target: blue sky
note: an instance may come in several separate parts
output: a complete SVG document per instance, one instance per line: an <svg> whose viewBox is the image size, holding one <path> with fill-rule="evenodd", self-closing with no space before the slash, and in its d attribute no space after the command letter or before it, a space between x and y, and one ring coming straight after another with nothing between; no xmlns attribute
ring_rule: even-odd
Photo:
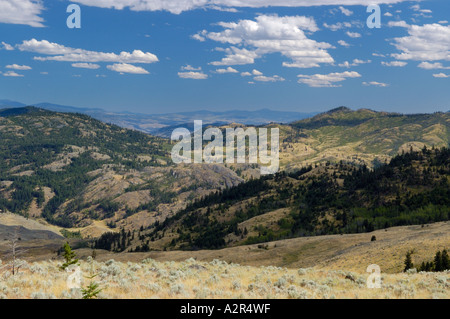
<svg viewBox="0 0 450 319"><path fill-rule="evenodd" d="M219 111L236 109L253 110L264 108L287 111L319 112L343 105L350 107L409 113L443 111L450 111L450 1L442 0L409 1L395 0L374 1L380 3L382 28L368 29L366 6L369 1L357 0L285 0L279 1L257 0L174 0L170 1L148 0L89 0L68 1L0 0L0 99L9 99L29 103L47 102L83 107L97 107L112 111L127 111L147 113L162 113L201 110ZM69 29L66 24L67 8L73 2L81 7L81 29Z"/></svg>

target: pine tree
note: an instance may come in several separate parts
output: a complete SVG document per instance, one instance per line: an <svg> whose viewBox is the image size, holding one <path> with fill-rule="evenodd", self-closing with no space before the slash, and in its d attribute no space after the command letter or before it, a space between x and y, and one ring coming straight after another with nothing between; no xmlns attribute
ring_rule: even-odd
<svg viewBox="0 0 450 319"><path fill-rule="evenodd" d="M99 288L99 284L97 282L93 281L92 280L96 275L92 276L88 278L91 279L91 281L89 285L85 288L87 289L82 288L81 290L83 299L95 299L99 296L97 295L103 290Z"/></svg>
<svg viewBox="0 0 450 319"><path fill-rule="evenodd" d="M450 270L450 259L448 253L446 249L444 249L441 254L442 266L442 270Z"/></svg>
<svg viewBox="0 0 450 319"><path fill-rule="evenodd" d="M434 270L437 272L441 272L443 270L442 263L442 258L441 253L442 252L438 251L435 256L434 261Z"/></svg>
<svg viewBox="0 0 450 319"><path fill-rule="evenodd" d="M404 271L405 272L408 270L413 268L414 266L412 261L412 257L413 251L409 251L406 253L406 257L404 262L405 266Z"/></svg>
<svg viewBox="0 0 450 319"><path fill-rule="evenodd" d="M71 265L78 263L78 259L76 259L76 255L75 252L73 252L68 242L67 241L64 245L64 254L63 256L65 260L65 263L60 267L63 271L64 270Z"/></svg>

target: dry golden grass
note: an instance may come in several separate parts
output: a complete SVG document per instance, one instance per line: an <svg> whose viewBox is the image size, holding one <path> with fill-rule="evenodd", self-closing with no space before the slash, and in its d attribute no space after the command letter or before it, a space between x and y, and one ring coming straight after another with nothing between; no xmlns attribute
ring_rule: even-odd
<svg viewBox="0 0 450 319"><path fill-rule="evenodd" d="M105 261L111 258L125 262L130 261L138 262L146 258L151 258L161 262L168 261L183 261L192 257L200 261L223 260L229 263L235 263L257 267L262 266L275 266L293 268L305 268L314 267L321 269L354 271L360 273L364 273L369 265L376 264L380 266L383 273L399 273L402 269L405 255L408 250L414 249L413 262L418 265L423 261L430 261L438 250L449 249L450 241L450 222L443 222L420 226L422 225L397 227L375 231L371 233L336 235L297 238L266 243L268 249L261 249L257 245L240 246L217 250L185 251L154 251L146 253L124 253L116 254L98 251L98 259ZM85 257L91 254L91 250L80 250L79 255ZM376 236L377 241L371 242L371 236ZM171 238L166 241L170 242Z"/></svg>
<svg viewBox="0 0 450 319"><path fill-rule="evenodd" d="M331 298L350 299L443 298L450 298L450 273L382 274L381 288L375 289L366 288L369 274L311 268L303 269L290 269L270 266L266 267L241 266L217 260L210 262L201 262L191 259L181 262L157 262L151 259L147 259L139 263L122 263L111 260L104 262L90 260L80 262L80 267L84 275L97 274L95 280L102 290L98 298L117 299L182 298L213 299L217 298L226 299L236 298L243 299L255 298L274 299L326 299ZM67 281L70 273L58 269L61 262L51 261L23 265L20 272L14 276L7 271L0 275L0 298L18 298L22 299L35 298L55 298L62 299L83 297L80 288L68 289ZM85 278L80 287L86 287L91 279Z"/></svg>

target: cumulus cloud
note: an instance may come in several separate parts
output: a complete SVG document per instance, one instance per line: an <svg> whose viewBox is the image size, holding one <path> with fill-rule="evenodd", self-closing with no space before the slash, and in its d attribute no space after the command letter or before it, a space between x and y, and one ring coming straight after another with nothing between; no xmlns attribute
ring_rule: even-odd
<svg viewBox="0 0 450 319"><path fill-rule="evenodd" d="M225 69L218 69L214 72L221 74L232 73L238 73L240 72L235 69L231 67L229 67Z"/></svg>
<svg viewBox="0 0 450 319"><path fill-rule="evenodd" d="M384 66L393 67L403 67L407 65L407 62L401 61L395 61L387 62L383 61L380 63Z"/></svg>
<svg viewBox="0 0 450 319"><path fill-rule="evenodd" d="M149 74L149 72L143 68L142 67L138 67L130 64L124 63L120 63L118 64L108 65L107 68L112 71L118 72L122 74L128 73L131 74Z"/></svg>
<svg viewBox="0 0 450 319"><path fill-rule="evenodd" d="M319 30L313 18L301 16L289 16L281 17L274 15L260 15L254 20L241 20L237 22L221 22L217 24L225 30L218 32L209 32L204 30L199 33L199 36L215 41L231 45L231 47L225 49L226 56L220 61L215 61L210 64L215 65L236 65L253 64L257 58L260 58L267 54L278 53L290 59L290 62L284 62L283 66L288 67L307 68L318 67L322 64L329 64L335 61L326 50L334 47L331 44L318 42L307 37L304 31L314 32Z"/></svg>
<svg viewBox="0 0 450 319"><path fill-rule="evenodd" d="M226 56L220 61L216 61L209 63L212 65L217 66L240 65L253 64L258 56L256 52L245 49L246 48L240 49L233 46L233 47L225 49Z"/></svg>
<svg viewBox="0 0 450 319"><path fill-rule="evenodd" d="M339 22L338 23L329 25L330 24L325 23L322 25L326 28L331 30L332 31L336 31L340 30L344 28L348 28L352 27L352 24L348 22L342 22L344 23Z"/></svg>
<svg viewBox="0 0 450 319"><path fill-rule="evenodd" d="M362 76L359 73L354 71L348 71L340 73L321 74L307 75L298 75L299 78L298 83L306 84L311 87L338 87L343 86L335 83L344 81L349 78L358 78Z"/></svg>
<svg viewBox="0 0 450 319"><path fill-rule="evenodd" d="M254 69L253 71L252 69L252 74L256 76L260 76L264 74L258 70Z"/></svg>
<svg viewBox="0 0 450 319"><path fill-rule="evenodd" d="M389 21L388 24L389 27L402 27L407 28L410 26L404 21Z"/></svg>
<svg viewBox="0 0 450 319"><path fill-rule="evenodd" d="M20 70L31 70L32 68L28 66L24 65L21 65L14 64L10 65L7 65L6 67L7 69Z"/></svg>
<svg viewBox="0 0 450 319"><path fill-rule="evenodd" d="M3 76L8 77L23 77L23 75L21 74L19 74L13 71L9 71L5 73L3 73Z"/></svg>
<svg viewBox="0 0 450 319"><path fill-rule="evenodd" d="M353 11L347 9L342 6L340 6L339 9L343 15L344 14L346 16L351 16L353 13Z"/></svg>
<svg viewBox="0 0 450 319"><path fill-rule="evenodd" d="M44 27L44 19L40 15L44 9L42 1L38 0L0 0L0 23L27 25L33 27Z"/></svg>
<svg viewBox="0 0 450 319"><path fill-rule="evenodd" d="M249 72L242 72L241 75L242 77L251 76L253 75Z"/></svg>
<svg viewBox="0 0 450 319"><path fill-rule="evenodd" d="M203 8L218 9L227 10L227 7L250 7L254 8L273 7L305 7L327 5L338 5L342 6L353 5L358 5L367 6L367 0L282 0L277 1L271 0L236 0L232 1L226 0L172 0L168 1L156 0L72 0L88 6L92 6L104 8L113 8L119 10L126 8L135 11L168 11L174 14L179 14L185 11ZM373 0L372 3L383 4L392 4L402 2L407 0Z"/></svg>
<svg viewBox="0 0 450 319"><path fill-rule="evenodd" d="M360 38L361 36L361 34L357 32L353 32L347 31L346 33L349 37L354 38Z"/></svg>
<svg viewBox="0 0 450 319"><path fill-rule="evenodd" d="M32 52L50 56L44 57L35 57L34 60L45 61L51 60L54 61L77 62L106 62L129 63L153 63L159 61L156 55L148 52L144 52L140 50L135 50L132 52L121 52L120 54L99 52L67 47L60 44L50 42L46 40L40 40L33 39L22 42L24 43L18 45L19 50L23 51Z"/></svg>
<svg viewBox="0 0 450 319"><path fill-rule="evenodd" d="M254 77L255 82L256 81L263 82L282 82L286 80L284 78L277 75L272 76L268 76L261 75Z"/></svg>
<svg viewBox="0 0 450 319"><path fill-rule="evenodd" d="M188 64L188 65L181 67L181 70L190 71L199 71L203 68L199 67L194 67Z"/></svg>
<svg viewBox="0 0 450 319"><path fill-rule="evenodd" d="M3 47L3 49L4 49L8 51L10 51L14 50L14 47L9 44L2 41L1 43Z"/></svg>
<svg viewBox="0 0 450 319"><path fill-rule="evenodd" d="M393 57L399 60L433 61L441 60L450 61L450 26L445 26L438 24L426 24L422 26L412 25L407 27L409 36L395 38L393 44L402 53L392 54Z"/></svg>
<svg viewBox="0 0 450 319"><path fill-rule="evenodd" d="M446 74L442 73L438 73L440 74L433 74L433 77L438 78L449 78L450 76Z"/></svg>
<svg viewBox="0 0 450 319"><path fill-rule="evenodd" d="M365 86L369 86L384 87L388 87L389 85L389 84L373 81L369 82L363 82L364 87Z"/></svg>
<svg viewBox="0 0 450 319"><path fill-rule="evenodd" d="M340 40L339 39L338 44L344 47L350 47L350 43L349 45L346 41L342 40Z"/></svg>
<svg viewBox="0 0 450 319"><path fill-rule="evenodd" d="M93 69L99 69L100 67L100 65L91 63L74 63L73 62L72 67L78 68Z"/></svg>
<svg viewBox="0 0 450 319"><path fill-rule="evenodd" d="M420 68L428 70L435 69L450 69L450 67L444 67L442 63L438 62L435 63L423 62L418 65L419 69Z"/></svg>
<svg viewBox="0 0 450 319"><path fill-rule="evenodd" d="M188 72L178 72L178 76L181 78L186 79L203 80L208 78L208 75L202 72L195 72L192 71Z"/></svg>
<svg viewBox="0 0 450 319"><path fill-rule="evenodd" d="M337 65L340 67L347 67L347 68L360 65L363 64L367 64L373 62L370 60L366 60L354 59L352 63L346 61L340 64Z"/></svg>

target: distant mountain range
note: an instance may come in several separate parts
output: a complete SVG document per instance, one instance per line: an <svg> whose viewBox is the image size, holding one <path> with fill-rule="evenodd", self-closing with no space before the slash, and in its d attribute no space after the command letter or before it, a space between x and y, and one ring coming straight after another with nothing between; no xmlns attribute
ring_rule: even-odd
<svg viewBox="0 0 450 319"><path fill-rule="evenodd" d="M80 113L88 115L103 122L115 124L125 128L137 130L154 135L168 137L168 130L172 130L178 127L183 127L190 128L193 124L194 120L201 120L206 124L222 125L232 123L236 123L248 125L261 125L271 123L289 123L311 117L319 113L307 113L295 112L275 111L267 109L263 109L255 111L234 110L221 112L216 112L204 110L198 111L161 114L146 114L126 112L109 112L105 110L97 108L82 108L60 105L49 103L35 103L33 106L56 112L76 113ZM27 105L20 102L8 100L0 100L0 108L8 108L23 107Z"/></svg>

